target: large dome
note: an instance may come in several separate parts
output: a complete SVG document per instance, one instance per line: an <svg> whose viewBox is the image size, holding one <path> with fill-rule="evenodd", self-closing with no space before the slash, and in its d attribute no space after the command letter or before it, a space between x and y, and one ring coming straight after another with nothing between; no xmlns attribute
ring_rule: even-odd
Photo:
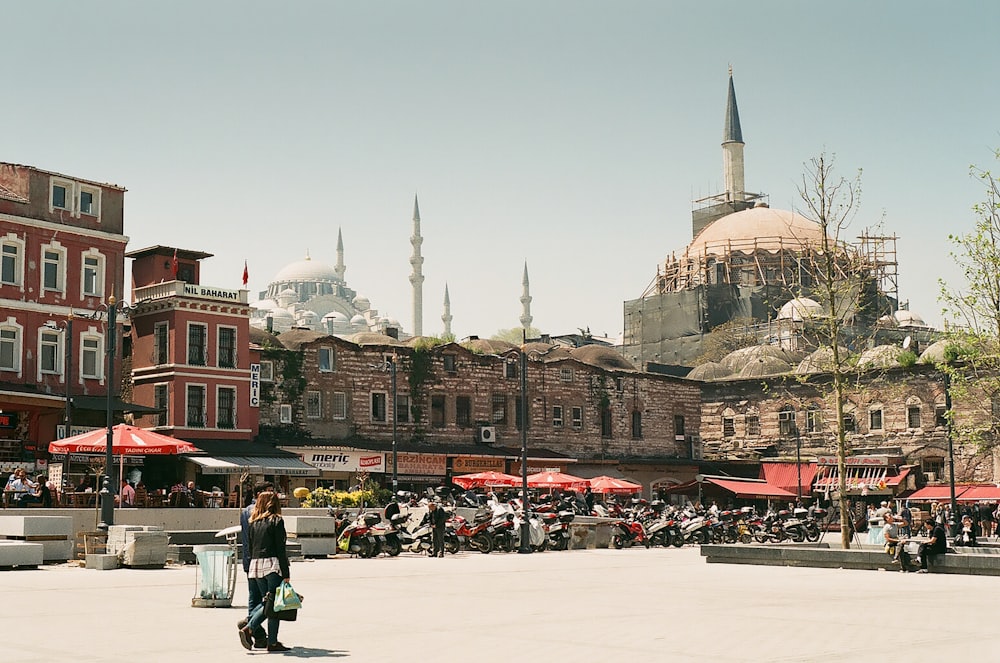
<svg viewBox="0 0 1000 663"><path fill-rule="evenodd" d="M308 256L303 260L291 263L284 267L274 278L274 282L299 281L340 281L333 267L321 262L312 260Z"/></svg>
<svg viewBox="0 0 1000 663"><path fill-rule="evenodd" d="M759 206L722 217L705 228L696 236L687 249L687 255L724 255L736 252L748 253L759 250L774 252L781 250L799 250L818 247L822 243L823 233L819 225L794 212Z"/></svg>

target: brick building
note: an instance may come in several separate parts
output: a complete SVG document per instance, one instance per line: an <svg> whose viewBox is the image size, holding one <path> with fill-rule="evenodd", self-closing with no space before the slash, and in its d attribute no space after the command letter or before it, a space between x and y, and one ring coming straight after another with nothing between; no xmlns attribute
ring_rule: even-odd
<svg viewBox="0 0 1000 663"><path fill-rule="evenodd" d="M127 239L123 233L124 188L17 164L0 163L0 468L6 470L15 463L33 467L36 457L42 459L64 416L67 395L74 401L73 425L100 426L104 420L104 406L97 397L106 397L105 325L100 315L108 295L122 293L124 254ZM67 324L70 315L75 316L72 324Z"/></svg>

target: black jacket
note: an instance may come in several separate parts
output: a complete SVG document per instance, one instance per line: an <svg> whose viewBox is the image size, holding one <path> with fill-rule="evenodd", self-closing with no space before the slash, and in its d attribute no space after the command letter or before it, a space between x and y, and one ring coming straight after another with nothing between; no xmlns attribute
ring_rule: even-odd
<svg viewBox="0 0 1000 663"><path fill-rule="evenodd" d="M286 550L286 532L283 518L265 518L249 523L248 537L250 544L250 558L255 559L265 559L273 557L278 559L281 571L282 578L290 578L289 563Z"/></svg>

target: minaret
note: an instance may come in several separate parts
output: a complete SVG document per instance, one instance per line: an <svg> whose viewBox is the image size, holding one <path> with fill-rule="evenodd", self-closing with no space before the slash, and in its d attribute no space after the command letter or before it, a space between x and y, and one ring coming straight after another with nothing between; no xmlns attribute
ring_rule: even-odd
<svg viewBox="0 0 1000 663"><path fill-rule="evenodd" d="M452 338L452 330L451 325L453 318L450 308L450 299L448 286L446 282L444 298L444 312L441 318L444 324L444 338Z"/></svg>
<svg viewBox="0 0 1000 663"><path fill-rule="evenodd" d="M345 278L346 267L344 263L344 249L341 229L338 229L338 236L336 254L337 252L337 262L335 268L335 272L338 278L341 283L346 283Z"/></svg>
<svg viewBox="0 0 1000 663"><path fill-rule="evenodd" d="M420 233L420 217L417 197L415 193L413 217L413 233L410 239L413 250L410 260L412 271L409 279L413 288L412 300L413 314L413 336L422 336L422 286L424 279L422 271L423 258L420 251L423 240Z"/></svg>
<svg viewBox="0 0 1000 663"><path fill-rule="evenodd" d="M723 171L727 201L745 201L744 160L744 149L731 65L729 71L729 81L727 105L725 117L724 136L722 144L723 152Z"/></svg>
<svg viewBox="0 0 1000 663"><path fill-rule="evenodd" d="M524 330L526 331L530 328L533 318L530 312L530 305L532 298L529 293L529 280L527 266L525 261L522 283L523 291L520 300L523 308L523 312L519 319Z"/></svg>

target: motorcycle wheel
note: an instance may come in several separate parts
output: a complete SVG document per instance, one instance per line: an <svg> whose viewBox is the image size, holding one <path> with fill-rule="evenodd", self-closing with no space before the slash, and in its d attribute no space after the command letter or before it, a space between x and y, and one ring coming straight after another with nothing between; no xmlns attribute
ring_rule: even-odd
<svg viewBox="0 0 1000 663"><path fill-rule="evenodd" d="M751 534L745 532L740 534L738 538L739 543L745 544L749 544L753 542L753 538Z"/></svg>
<svg viewBox="0 0 1000 663"><path fill-rule="evenodd" d="M692 542L698 545L703 545L708 542L708 538L704 530L698 530L694 532L691 538Z"/></svg>
<svg viewBox="0 0 1000 663"><path fill-rule="evenodd" d="M451 554L457 554L460 548L459 541L451 539L446 539L444 545L445 552Z"/></svg>
<svg viewBox="0 0 1000 663"><path fill-rule="evenodd" d="M615 549L620 549L624 548L625 544L623 538L619 535L614 535L611 540L612 544Z"/></svg>
<svg viewBox="0 0 1000 663"><path fill-rule="evenodd" d="M806 531L806 540L813 543L818 542L821 536L821 533L818 527L809 527Z"/></svg>
<svg viewBox="0 0 1000 663"><path fill-rule="evenodd" d="M383 550L388 556L393 557L397 556L402 552L402 547L398 539L394 538L388 538L384 545Z"/></svg>
<svg viewBox="0 0 1000 663"><path fill-rule="evenodd" d="M678 548L683 547L684 543L684 538L678 533L671 536L670 541L671 545Z"/></svg>
<svg viewBox="0 0 1000 663"><path fill-rule="evenodd" d="M724 542L730 544L736 543L738 540L738 534L735 529L730 528L725 531L724 538Z"/></svg>
<svg viewBox="0 0 1000 663"><path fill-rule="evenodd" d="M492 538L485 534L479 534L470 539L470 544L482 553L487 554L493 550L493 542Z"/></svg>
<svg viewBox="0 0 1000 663"><path fill-rule="evenodd" d="M359 549L357 554L359 558L369 558L373 556L373 547L369 541L365 538L358 539L358 545Z"/></svg>
<svg viewBox="0 0 1000 663"><path fill-rule="evenodd" d="M766 531L759 529L754 531L753 536L754 540L759 543L766 543L769 537Z"/></svg>
<svg viewBox="0 0 1000 663"><path fill-rule="evenodd" d="M557 542L553 543L553 549L557 551L564 551L568 550L569 539L564 537L560 537Z"/></svg>

